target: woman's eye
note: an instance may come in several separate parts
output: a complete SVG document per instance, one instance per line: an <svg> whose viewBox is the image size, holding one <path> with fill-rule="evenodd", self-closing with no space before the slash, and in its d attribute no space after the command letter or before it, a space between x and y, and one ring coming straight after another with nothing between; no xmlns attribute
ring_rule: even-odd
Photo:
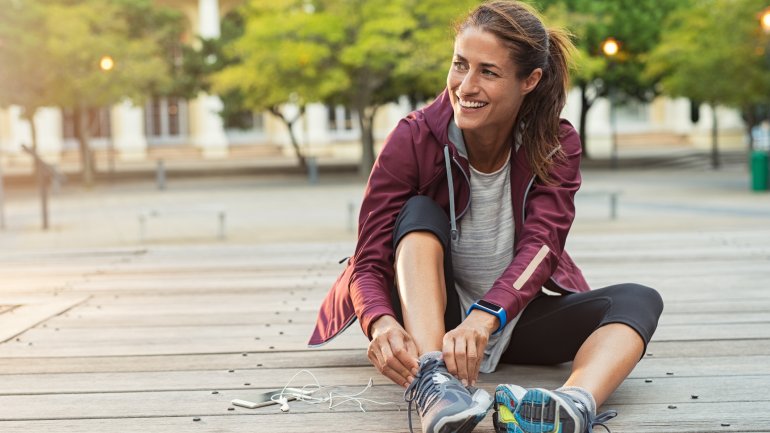
<svg viewBox="0 0 770 433"><path fill-rule="evenodd" d="M465 64L461 62L453 62L453 67L454 69L459 71L463 71L467 69Z"/></svg>
<svg viewBox="0 0 770 433"><path fill-rule="evenodd" d="M482 74L490 76L499 76L496 73L490 70L486 69L484 69L483 71L482 69Z"/></svg>

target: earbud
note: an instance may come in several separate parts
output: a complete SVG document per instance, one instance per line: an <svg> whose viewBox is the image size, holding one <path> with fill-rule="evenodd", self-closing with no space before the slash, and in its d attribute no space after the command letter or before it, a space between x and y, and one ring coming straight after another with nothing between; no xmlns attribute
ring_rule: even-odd
<svg viewBox="0 0 770 433"><path fill-rule="evenodd" d="M290 408L288 402L288 400L284 397L279 397L277 401L280 405L281 403L280 410L285 413L289 412Z"/></svg>

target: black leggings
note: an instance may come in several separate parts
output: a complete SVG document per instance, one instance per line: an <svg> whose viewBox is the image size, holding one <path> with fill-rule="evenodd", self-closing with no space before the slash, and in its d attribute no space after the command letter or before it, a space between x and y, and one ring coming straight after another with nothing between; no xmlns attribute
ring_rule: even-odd
<svg viewBox="0 0 770 433"><path fill-rule="evenodd" d="M634 329L644 341L645 350L656 328L663 306L661 296L653 289L637 284L628 283L615 285L582 293L575 293L559 296L538 295L529 303L515 327L508 347L501 357L501 363L551 365L573 360L582 343L599 327L612 323L622 323ZM442 209L431 199L425 196L415 196L408 200L399 214L394 229L394 249L406 234L416 231L425 231L434 234L443 246L447 304L444 321L447 330L456 328L462 320L458 296L454 286L454 280L451 262L451 247L448 218ZM400 301L394 284L391 297L398 320L403 323Z"/></svg>

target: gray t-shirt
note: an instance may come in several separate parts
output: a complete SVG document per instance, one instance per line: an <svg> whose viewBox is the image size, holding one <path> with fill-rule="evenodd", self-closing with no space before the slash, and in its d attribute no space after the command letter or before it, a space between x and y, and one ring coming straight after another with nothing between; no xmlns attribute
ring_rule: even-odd
<svg viewBox="0 0 770 433"><path fill-rule="evenodd" d="M513 244L514 230L510 181L510 163L506 163L502 168L493 173L482 173L472 167L470 180L471 196L469 208L458 222L458 239L452 242L452 259L455 281L455 287L459 296L463 321L470 305L483 297L513 260ZM480 371L485 373L494 372L502 354L508 346L512 332L520 315L511 319L501 333L491 336L485 352ZM454 123L450 121L449 136L462 155L466 152L461 132Z"/></svg>

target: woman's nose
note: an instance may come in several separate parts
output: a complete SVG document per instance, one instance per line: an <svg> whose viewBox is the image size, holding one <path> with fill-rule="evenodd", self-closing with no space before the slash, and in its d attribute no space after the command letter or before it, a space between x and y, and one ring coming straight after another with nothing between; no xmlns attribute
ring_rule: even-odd
<svg viewBox="0 0 770 433"><path fill-rule="evenodd" d="M474 94L477 90L477 84L473 74L469 72L465 74L459 86L459 90L461 94Z"/></svg>

